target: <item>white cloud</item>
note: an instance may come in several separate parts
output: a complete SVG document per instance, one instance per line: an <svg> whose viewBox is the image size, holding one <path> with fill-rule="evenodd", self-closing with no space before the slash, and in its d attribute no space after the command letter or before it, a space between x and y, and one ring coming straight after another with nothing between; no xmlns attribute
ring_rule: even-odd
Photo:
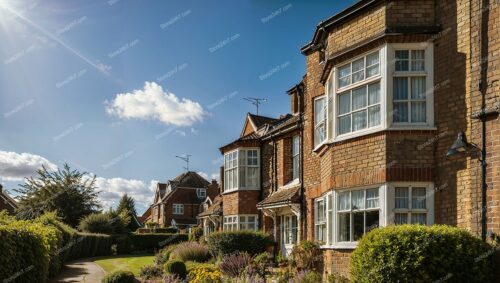
<svg viewBox="0 0 500 283"><path fill-rule="evenodd" d="M197 122L201 122L206 113L201 105L197 102L184 98L179 98L174 94L169 92L165 92L162 87L154 82L145 82L144 88L127 93L123 93L117 94L115 98L110 102L106 102L106 110L108 114L124 119L157 120L167 125L184 126L189 126Z"/></svg>
<svg viewBox="0 0 500 283"><path fill-rule="evenodd" d="M153 199L157 181L153 180L148 184L140 180L118 178L109 178L97 177L95 185L100 192L99 197L104 209L108 209L110 207L116 207L121 197L126 193L135 200L137 212L140 214L150 205Z"/></svg>
<svg viewBox="0 0 500 283"><path fill-rule="evenodd" d="M38 155L27 153L18 153L14 152L0 151L0 177L7 181L17 181L21 180L25 177L33 176L36 172L36 170L40 169L44 165L48 171L53 171L57 170L57 166L49 161L45 158Z"/></svg>
<svg viewBox="0 0 500 283"><path fill-rule="evenodd" d="M208 174L204 172L199 171L198 173L197 171L197 174L206 179L208 179Z"/></svg>

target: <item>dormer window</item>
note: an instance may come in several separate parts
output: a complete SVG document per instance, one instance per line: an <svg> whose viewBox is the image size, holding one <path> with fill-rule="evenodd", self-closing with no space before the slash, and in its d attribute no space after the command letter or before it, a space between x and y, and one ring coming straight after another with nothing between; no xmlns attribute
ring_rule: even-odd
<svg viewBox="0 0 500 283"><path fill-rule="evenodd" d="M241 189L260 189L260 150L257 148L253 148L249 149L239 149L226 153L224 159L224 191L226 192Z"/></svg>
<svg viewBox="0 0 500 283"><path fill-rule="evenodd" d="M197 188L197 194L198 198L205 198L206 196L206 189L204 188Z"/></svg>

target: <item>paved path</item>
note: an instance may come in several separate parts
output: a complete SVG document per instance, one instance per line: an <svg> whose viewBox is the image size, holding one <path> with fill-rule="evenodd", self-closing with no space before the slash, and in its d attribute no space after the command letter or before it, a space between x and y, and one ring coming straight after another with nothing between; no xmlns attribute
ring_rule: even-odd
<svg viewBox="0 0 500 283"><path fill-rule="evenodd" d="M60 272L56 277L49 281L51 283L68 282L77 283L75 282L96 283L100 283L105 274L102 268L90 259L84 259L80 260L66 263Z"/></svg>

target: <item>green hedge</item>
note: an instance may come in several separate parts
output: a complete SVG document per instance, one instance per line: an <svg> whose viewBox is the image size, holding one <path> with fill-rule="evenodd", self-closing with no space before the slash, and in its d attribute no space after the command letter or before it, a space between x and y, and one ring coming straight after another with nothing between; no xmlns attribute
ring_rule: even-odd
<svg viewBox="0 0 500 283"><path fill-rule="evenodd" d="M69 255L69 259L74 259L91 257L111 255L112 237L109 235L100 234L82 233L77 233L73 241L69 246L70 250Z"/></svg>
<svg viewBox="0 0 500 283"><path fill-rule="evenodd" d="M272 237L260 231L225 231L221 232L217 232L210 234L207 238L207 243L210 251L214 256L221 255L231 254L237 251L246 252L252 255L260 254L265 251L267 246L273 243Z"/></svg>
<svg viewBox="0 0 500 283"><path fill-rule="evenodd" d="M140 228L136 230L136 233L139 234L160 233L169 233L174 234L179 232L179 229L178 229L174 227L168 227L166 228Z"/></svg>
<svg viewBox="0 0 500 283"><path fill-rule="evenodd" d="M13 283L20 282L34 282L45 281L49 274L50 254L54 247L50 246L54 241L45 237L51 237L56 234L53 228L44 226L40 223L32 223L25 221L14 221L7 224L0 224L0 249L1 253L0 260L0 280Z"/></svg>
<svg viewBox="0 0 500 283"><path fill-rule="evenodd" d="M132 251L155 251L160 249L168 245L176 244L184 241L188 241L188 234L171 234L165 233L159 234L161 233L149 234L140 234L134 233L130 235L132 242Z"/></svg>
<svg viewBox="0 0 500 283"><path fill-rule="evenodd" d="M486 244L466 231L453 227L441 225L430 226L414 225L399 225L372 230L361 239L357 248L353 253L351 259L351 278L353 282L489 282L493 273L490 256L494 250Z"/></svg>

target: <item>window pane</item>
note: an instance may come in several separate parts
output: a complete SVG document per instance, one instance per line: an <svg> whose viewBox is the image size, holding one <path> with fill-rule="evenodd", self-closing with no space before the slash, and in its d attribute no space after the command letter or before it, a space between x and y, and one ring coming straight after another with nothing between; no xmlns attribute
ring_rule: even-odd
<svg viewBox="0 0 500 283"><path fill-rule="evenodd" d="M368 86L368 95L369 105L375 104L380 102L380 83L376 83Z"/></svg>
<svg viewBox="0 0 500 283"><path fill-rule="evenodd" d="M364 85L363 87L356 89L352 91L352 109L353 111L361 108L366 107L366 88Z"/></svg>
<svg viewBox="0 0 500 283"><path fill-rule="evenodd" d="M406 102L395 102L393 105L393 118L394 122L408 122L408 103Z"/></svg>
<svg viewBox="0 0 500 283"><path fill-rule="evenodd" d="M364 58L360 58L362 59L357 60L352 63L352 83L355 83L360 81L364 79Z"/></svg>
<svg viewBox="0 0 500 283"><path fill-rule="evenodd" d="M378 64L373 66L367 67L366 72L367 79L368 78L375 76L379 74L379 66Z"/></svg>
<svg viewBox="0 0 500 283"><path fill-rule="evenodd" d="M367 124L367 112L368 111L365 110L361 111L353 113L353 131L361 130L362 129L366 128Z"/></svg>
<svg viewBox="0 0 500 283"><path fill-rule="evenodd" d="M350 93L348 92L339 95L339 113L340 115L345 114L350 112Z"/></svg>
<svg viewBox="0 0 500 283"><path fill-rule="evenodd" d="M362 191L352 191L351 194L352 209L355 210L364 208L364 190L360 190Z"/></svg>
<svg viewBox="0 0 500 283"><path fill-rule="evenodd" d="M293 174L292 178L295 179L299 178L299 164L300 160L298 155L293 157Z"/></svg>
<svg viewBox="0 0 500 283"><path fill-rule="evenodd" d="M248 173L247 180L247 187L251 188L255 188L258 187L258 174L259 168L257 167L248 167L247 170L247 175Z"/></svg>
<svg viewBox="0 0 500 283"><path fill-rule="evenodd" d="M246 167L241 167L239 168L240 178L240 185L241 187L245 187L247 186L246 181Z"/></svg>
<svg viewBox="0 0 500 283"><path fill-rule="evenodd" d="M350 206L349 201L350 203L349 196L349 192L341 192L343 193L339 193L339 209L340 211L345 210L349 210L350 208Z"/></svg>
<svg viewBox="0 0 500 283"><path fill-rule="evenodd" d="M409 189L406 187L398 187L396 188L395 189L395 208L398 209L408 209L409 207L409 202L408 197L409 199Z"/></svg>
<svg viewBox="0 0 500 283"><path fill-rule="evenodd" d="M404 77L395 77L394 80L394 100L407 100L408 98L408 78Z"/></svg>
<svg viewBox="0 0 500 283"><path fill-rule="evenodd" d="M366 190L366 194L367 202L366 207L369 208L375 208L379 207L379 189L377 188L373 189L370 189Z"/></svg>
<svg viewBox="0 0 500 283"><path fill-rule="evenodd" d="M371 127L376 126L380 124L380 106L378 105L376 106L369 107L368 114L369 115L368 119L368 123L369 127Z"/></svg>
<svg viewBox="0 0 500 283"><path fill-rule="evenodd" d="M315 125L316 125L320 123L324 120L325 116L325 98L323 98L315 100Z"/></svg>
<svg viewBox="0 0 500 283"><path fill-rule="evenodd" d="M411 80L411 98L414 99L425 99L426 97L426 78L424 77L412 77Z"/></svg>
<svg viewBox="0 0 500 283"><path fill-rule="evenodd" d="M339 118L339 134L349 133L351 130L351 117L350 115L346 115Z"/></svg>
<svg viewBox="0 0 500 283"><path fill-rule="evenodd" d="M427 221L426 220L426 213L412 213L411 216L411 224L417 224L426 225Z"/></svg>
<svg viewBox="0 0 500 283"><path fill-rule="evenodd" d="M296 216L292 216L291 219L291 243L294 244L297 242L297 218Z"/></svg>
<svg viewBox="0 0 500 283"><path fill-rule="evenodd" d="M379 227L379 211L377 210L378 211L374 211L366 212L365 215L366 219L365 232L366 233L378 227Z"/></svg>
<svg viewBox="0 0 500 283"><path fill-rule="evenodd" d="M426 122L426 102L412 102L411 105L411 121L415 123L416 122Z"/></svg>
<svg viewBox="0 0 500 283"><path fill-rule="evenodd" d="M395 53L396 62L396 66L395 67L396 71L408 71L409 69L409 51L407 50L397 50Z"/></svg>
<svg viewBox="0 0 500 283"><path fill-rule="evenodd" d="M406 213L395 213L395 224L407 224L408 222L408 214Z"/></svg>
<svg viewBox="0 0 500 283"><path fill-rule="evenodd" d="M378 51L368 55L367 54L366 61L367 66L369 66L374 65L379 63L379 53Z"/></svg>
<svg viewBox="0 0 500 283"><path fill-rule="evenodd" d="M353 223L354 241L357 241L363 236L364 232L364 212L360 212L356 213L353 213Z"/></svg>
<svg viewBox="0 0 500 283"><path fill-rule="evenodd" d="M379 74L379 53L377 50L377 52L370 54L366 57L366 63L367 67L366 72L366 77L368 78Z"/></svg>
<svg viewBox="0 0 500 283"><path fill-rule="evenodd" d="M425 69L425 61L423 60L414 60L416 61L412 61L412 71L424 71Z"/></svg>
<svg viewBox="0 0 500 283"><path fill-rule="evenodd" d="M323 125L317 127L315 130L315 145L318 145L326 139L325 126L325 124L321 124Z"/></svg>
<svg viewBox="0 0 500 283"><path fill-rule="evenodd" d="M395 54L396 59L409 59L409 51L407 50L397 50L396 49Z"/></svg>
<svg viewBox="0 0 500 283"><path fill-rule="evenodd" d="M299 154L300 147L300 143L299 136L294 136L293 139L293 145L292 154L294 155Z"/></svg>
<svg viewBox="0 0 500 283"><path fill-rule="evenodd" d="M425 55L425 51L423 50L413 50L411 53L411 59L418 59L423 60Z"/></svg>
<svg viewBox="0 0 500 283"><path fill-rule="evenodd" d="M425 209L426 207L426 188L424 187L415 187L413 188L412 189L412 209Z"/></svg>
<svg viewBox="0 0 500 283"><path fill-rule="evenodd" d="M339 241L344 241L342 242L349 241L350 241L350 213L343 213L339 214Z"/></svg>
<svg viewBox="0 0 500 283"><path fill-rule="evenodd" d="M350 84L350 77L351 69L350 64L348 64L344 66L339 68L339 87L343 87L346 86Z"/></svg>

